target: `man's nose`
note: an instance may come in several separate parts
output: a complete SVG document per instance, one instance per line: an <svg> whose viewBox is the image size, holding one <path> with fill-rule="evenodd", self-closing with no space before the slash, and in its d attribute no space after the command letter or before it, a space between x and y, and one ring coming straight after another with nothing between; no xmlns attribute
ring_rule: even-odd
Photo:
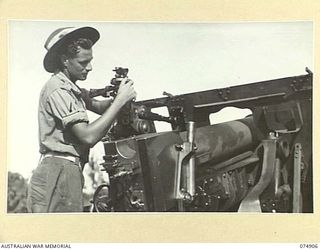
<svg viewBox="0 0 320 250"><path fill-rule="evenodd" d="M87 72L88 71L91 71L92 70L92 66L91 63L88 63L86 67Z"/></svg>

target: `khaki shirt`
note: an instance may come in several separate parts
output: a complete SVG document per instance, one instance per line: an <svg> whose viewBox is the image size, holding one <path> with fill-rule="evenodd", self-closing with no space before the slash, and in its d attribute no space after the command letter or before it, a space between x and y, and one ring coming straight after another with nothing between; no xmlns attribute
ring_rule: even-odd
<svg viewBox="0 0 320 250"><path fill-rule="evenodd" d="M85 162L87 161L89 150L89 148L81 144L71 132L70 129L71 125L81 122L89 122L84 101L81 96L81 91L78 86L72 82L61 72L60 72L53 75L45 85L40 94L38 119L39 127L39 137L40 153L44 154L52 151L57 152L68 153L74 156L79 157Z"/></svg>

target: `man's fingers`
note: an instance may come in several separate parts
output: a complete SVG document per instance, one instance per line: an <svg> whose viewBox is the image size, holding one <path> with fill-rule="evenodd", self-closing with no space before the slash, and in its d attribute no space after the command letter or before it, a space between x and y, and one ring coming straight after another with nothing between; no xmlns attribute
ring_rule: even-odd
<svg viewBox="0 0 320 250"><path fill-rule="evenodd" d="M128 80L128 78L126 77L122 79L120 85L126 84L126 83Z"/></svg>
<svg viewBox="0 0 320 250"><path fill-rule="evenodd" d="M133 81L127 78L126 78L122 80L120 86L119 85L118 96L121 98L123 98L127 100L128 101L135 101L137 94L133 87L134 83Z"/></svg>
<svg viewBox="0 0 320 250"><path fill-rule="evenodd" d="M136 91L132 90L134 91L131 93L131 100L134 101L136 100L137 95Z"/></svg>
<svg viewBox="0 0 320 250"><path fill-rule="evenodd" d="M135 83L131 80L127 80L125 84L130 85L130 86L134 84Z"/></svg>

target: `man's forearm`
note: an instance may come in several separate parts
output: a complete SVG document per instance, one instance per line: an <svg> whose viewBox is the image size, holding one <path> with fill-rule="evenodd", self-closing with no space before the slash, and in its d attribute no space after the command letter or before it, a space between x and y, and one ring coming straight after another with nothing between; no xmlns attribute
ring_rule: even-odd
<svg viewBox="0 0 320 250"><path fill-rule="evenodd" d="M113 99L111 98L107 98L109 99L101 100L92 99L91 106L89 110L97 114L101 115L109 108L112 103Z"/></svg>
<svg viewBox="0 0 320 250"><path fill-rule="evenodd" d="M93 147L96 143L104 137L112 125L117 115L121 109L127 102L132 100L132 99L136 98L136 93L133 87L133 82L125 78L121 81L117 95L112 103L109 108L103 109L105 110L101 116L97 120L90 124L85 123L83 122L74 124L71 129L73 133L78 139L81 143L90 146L88 147ZM97 111L99 111L108 105L108 102L105 102L96 106Z"/></svg>
<svg viewBox="0 0 320 250"><path fill-rule="evenodd" d="M72 130L72 131L75 135L82 143L90 146L91 147L93 146L106 135L107 132L110 128L118 113L124 105L125 103L115 100L111 106L96 120L93 122L89 124L85 123L80 123L73 125Z"/></svg>

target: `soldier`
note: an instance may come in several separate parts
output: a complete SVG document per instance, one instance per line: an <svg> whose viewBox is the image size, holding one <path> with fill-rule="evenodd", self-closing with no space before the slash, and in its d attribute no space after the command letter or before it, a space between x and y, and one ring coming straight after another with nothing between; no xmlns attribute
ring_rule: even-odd
<svg viewBox="0 0 320 250"><path fill-rule="evenodd" d="M39 141L41 157L39 163L30 180L28 191L28 212L83 212L83 204L82 189L84 182L82 169L88 158L89 148L94 146L106 134L121 108L129 101L137 97L133 85L133 81L124 78L119 87L118 93L114 100L107 99L103 101L92 99L83 99L77 81L86 80L88 73L92 70L91 61L93 59L92 46L96 43L100 36L98 31L92 27L72 28L68 27L56 30L49 36L45 44L47 51L43 63L46 71L53 74L42 90L40 95L38 115L39 131ZM96 121L89 123L86 109L102 115Z"/></svg>

